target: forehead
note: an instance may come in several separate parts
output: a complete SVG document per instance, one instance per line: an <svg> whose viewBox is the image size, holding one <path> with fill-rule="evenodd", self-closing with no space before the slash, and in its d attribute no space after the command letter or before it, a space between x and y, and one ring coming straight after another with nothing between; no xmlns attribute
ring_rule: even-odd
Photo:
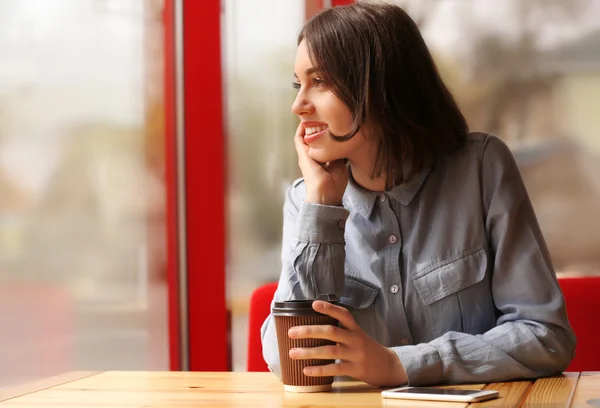
<svg viewBox="0 0 600 408"><path fill-rule="evenodd" d="M295 71L296 75L304 75L306 70L313 67L312 63L309 56L308 49L304 40L297 46L295 65Z"/></svg>

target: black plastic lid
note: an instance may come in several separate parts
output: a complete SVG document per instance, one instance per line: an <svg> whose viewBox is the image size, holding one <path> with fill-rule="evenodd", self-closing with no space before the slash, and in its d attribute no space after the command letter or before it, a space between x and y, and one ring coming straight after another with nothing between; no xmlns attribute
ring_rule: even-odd
<svg viewBox="0 0 600 408"><path fill-rule="evenodd" d="M273 309L273 315L279 316L320 315L320 313L316 312L312 307L313 302L316 300L326 301L333 304L338 304L337 297L333 294L319 294L316 299L292 300L279 302L275 302Z"/></svg>

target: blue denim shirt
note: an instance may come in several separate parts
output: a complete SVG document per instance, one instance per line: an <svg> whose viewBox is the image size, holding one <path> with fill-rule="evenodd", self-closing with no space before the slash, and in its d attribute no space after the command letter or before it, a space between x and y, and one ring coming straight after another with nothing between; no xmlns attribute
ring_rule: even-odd
<svg viewBox="0 0 600 408"><path fill-rule="evenodd" d="M311 298L318 293L335 293L349 309L360 326L381 344L395 351L407 371L410 386L443 383L493 382L519 378L532 378L560 373L572 361L576 340L567 318L564 301L546 246L517 166L507 146L495 136L473 132L463 148L454 154L439 158L410 181L384 193L368 192L350 179L341 207L304 203L305 187L301 178L289 188L285 202L282 253L282 271L274 301ZM263 355L271 370L280 375L279 359L274 319L270 315L262 326Z"/></svg>

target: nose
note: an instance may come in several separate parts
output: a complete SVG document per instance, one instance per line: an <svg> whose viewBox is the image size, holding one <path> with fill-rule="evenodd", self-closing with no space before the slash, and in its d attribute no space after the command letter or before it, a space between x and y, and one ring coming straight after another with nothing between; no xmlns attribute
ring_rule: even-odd
<svg viewBox="0 0 600 408"><path fill-rule="evenodd" d="M298 93L291 107L291 111L298 116L302 116L303 115L312 113L314 111L314 107L312 103L308 100L305 93L301 89Z"/></svg>

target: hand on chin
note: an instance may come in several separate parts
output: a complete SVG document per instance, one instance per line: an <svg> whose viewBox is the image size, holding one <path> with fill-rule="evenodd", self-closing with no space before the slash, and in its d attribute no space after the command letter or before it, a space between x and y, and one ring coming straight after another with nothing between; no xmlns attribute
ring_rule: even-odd
<svg viewBox="0 0 600 408"><path fill-rule="evenodd" d="M328 162L332 162L341 159L341 158L328 153L328 152L324 151L321 149L316 149L311 147L308 151L308 156L312 159L322 164L324 164Z"/></svg>

